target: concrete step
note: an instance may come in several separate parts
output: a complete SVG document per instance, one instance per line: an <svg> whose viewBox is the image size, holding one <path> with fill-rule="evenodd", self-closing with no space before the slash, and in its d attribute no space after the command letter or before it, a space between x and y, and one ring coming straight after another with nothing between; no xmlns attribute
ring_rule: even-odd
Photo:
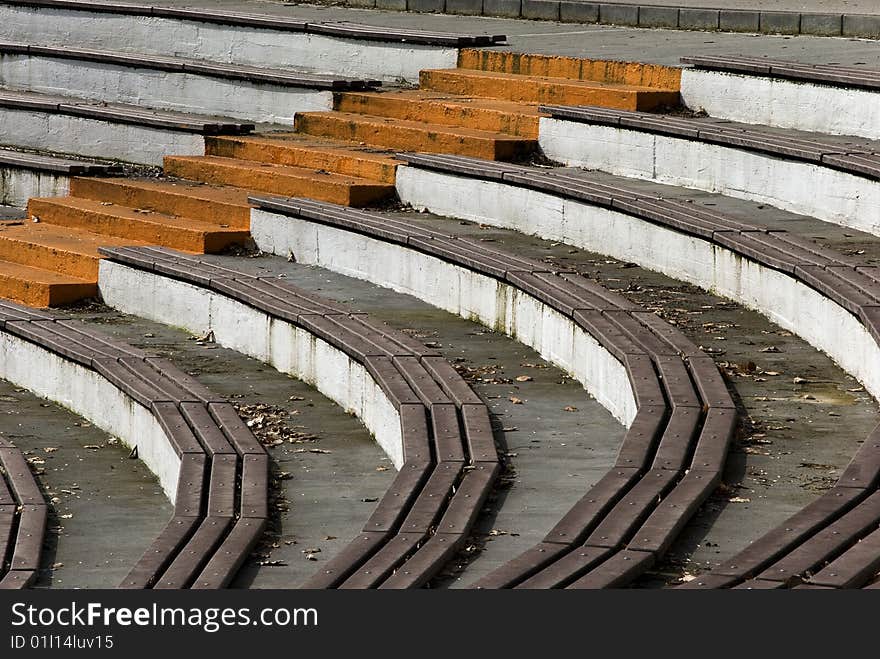
<svg viewBox="0 0 880 659"><path fill-rule="evenodd" d="M233 187L219 187L185 181L174 181L158 179L98 178L74 178L71 182L71 196L104 202L139 210L148 210L167 215L191 218L223 228L248 230L250 221L250 207L247 201L248 191Z"/></svg>
<svg viewBox="0 0 880 659"><path fill-rule="evenodd" d="M536 140L517 137L502 133L391 118L340 112L306 113L297 115L295 124L298 132L307 134L359 142L404 151L428 152L461 155L497 160L506 160L519 158L535 150Z"/></svg>
<svg viewBox="0 0 880 659"><path fill-rule="evenodd" d="M300 196L350 206L364 206L381 200L394 193L394 185L362 178L339 175L318 170L212 156L196 157L184 157L170 156L165 159L165 174L190 180L219 185L230 185L249 190L288 196Z"/></svg>
<svg viewBox="0 0 880 659"><path fill-rule="evenodd" d="M360 25L342 21L303 20L294 16L255 14L256 7L241 5L242 11L234 12L205 8L149 7L121 4L63 2L57 5L27 6L0 5L0 40L19 41L60 46L72 45L133 53L150 53L162 56L181 51L189 57L267 68L287 69L294 63L298 69L318 73L380 79L390 82L415 82L421 69L454 66L460 48L486 46L504 41L504 35L446 33L397 27Z"/></svg>
<svg viewBox="0 0 880 659"><path fill-rule="evenodd" d="M319 75L290 70L203 61L165 55L161 56L84 48L38 46L16 43L0 43L3 67L0 71L0 86L7 89L20 89L49 94L63 93L74 98L100 102L117 102L142 107L191 112L197 114L220 115L264 123L290 123L297 111L329 110L332 105L332 91L373 89L379 82L341 76Z"/></svg>
<svg viewBox="0 0 880 659"><path fill-rule="evenodd" d="M390 184L394 184L396 167L400 163L389 153L349 142L319 138L291 133L277 133L264 135L210 137L206 139L206 155L247 160L326 171L347 176L370 179Z"/></svg>
<svg viewBox="0 0 880 659"><path fill-rule="evenodd" d="M26 265L0 260L0 297L33 307L46 307L69 303L83 298L96 296L97 292L97 281L89 281Z"/></svg>
<svg viewBox="0 0 880 659"><path fill-rule="evenodd" d="M165 110L152 110L132 105L86 101L70 97L0 89L0 143L22 149L160 166L164 153L203 154L205 136L228 134L238 135L252 132L254 125L224 118Z"/></svg>
<svg viewBox="0 0 880 659"><path fill-rule="evenodd" d="M22 222L10 223L0 223L0 260L50 270L56 273L93 282L97 282L98 264L101 257L98 252L98 246L134 246L144 244L138 241L114 238L71 227L63 227L43 222L37 223L27 220Z"/></svg>
<svg viewBox="0 0 880 659"><path fill-rule="evenodd" d="M114 237L135 240L195 253L218 252L234 244L243 243L249 236L247 231L221 228L216 225L187 218L177 217L144 210L138 210L110 203L74 197L61 198L31 198L28 207L29 216L38 218L41 222L82 229Z"/></svg>
<svg viewBox="0 0 880 659"><path fill-rule="evenodd" d="M334 109L345 112L378 116L450 126L464 127L509 134L531 139L537 139L540 114L537 105L501 100L459 96L423 90L407 90L385 93L359 92L335 93Z"/></svg>
<svg viewBox="0 0 880 659"><path fill-rule="evenodd" d="M640 86L676 91L680 88L682 69L678 67L627 61L600 60L562 56L474 49L465 49L459 54L458 68L492 72L565 79Z"/></svg>
<svg viewBox="0 0 880 659"><path fill-rule="evenodd" d="M467 96L475 96L529 103L563 103L569 105L586 105L629 110L650 110L679 105L679 95L677 91L630 85L540 76L530 76L507 73L466 69L440 69L436 70L423 70L420 75L420 85L424 89Z"/></svg>

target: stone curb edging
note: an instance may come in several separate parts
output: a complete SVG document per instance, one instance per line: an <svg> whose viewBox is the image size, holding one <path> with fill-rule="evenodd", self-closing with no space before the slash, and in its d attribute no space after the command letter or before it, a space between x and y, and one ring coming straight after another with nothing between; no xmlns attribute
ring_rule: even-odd
<svg viewBox="0 0 880 659"><path fill-rule="evenodd" d="M59 313L39 311L4 301L0 303L0 338L4 343L0 358L3 376L43 397L49 398L79 413L99 427L138 448L140 459L153 471L175 508L171 518L125 577L119 588L221 588L227 585L260 536L267 517L267 490L268 456L227 400L215 394L165 360L106 336ZM42 535L34 521L28 520L31 538L40 538L36 557L18 566L15 551L10 568L37 571ZM27 504L23 512L34 517ZM41 497L38 488L30 498Z"/></svg>
<svg viewBox="0 0 880 659"><path fill-rule="evenodd" d="M852 263L849 258L779 231L770 232L766 246L737 239L735 221L720 214L692 208L683 213L674 204L657 213L664 198L607 184L583 183L564 175L547 175L546 170L495 163L479 163L473 159L423 155L405 157L411 164L399 170L397 184L403 200L446 216L456 216L529 233L626 259L739 301L816 345L858 378L875 397L880 389L876 372L864 369L863 364L877 365L880 335L867 289L880 296L880 286L868 277L863 282L858 274L873 271ZM864 441L833 488L704 577L686 583L684 588L757 587L752 581L773 582L779 587L803 585L847 588L861 585L870 579L877 556L865 552L880 543L880 535L864 536L866 523L880 522L880 510L874 514L880 474L880 425ZM458 189L455 201L445 204L433 194L429 177L412 178L419 173L454 177L457 186L444 178L438 190ZM813 326L835 327L831 344L808 330ZM524 224L516 209L529 209L528 217L540 214L546 220ZM837 273L860 278L856 286L837 278ZM604 225L595 233L578 231L577 226ZM796 571L778 572L782 565L799 566ZM840 351L839 336L849 336L848 344ZM651 248L657 244L678 257ZM569 230L560 231L561 216ZM588 209L592 215L578 214L578 209ZM850 358L861 348L862 358ZM751 227L752 238L760 229Z"/></svg>
<svg viewBox="0 0 880 659"><path fill-rule="evenodd" d="M114 304L164 322L175 322L193 329L200 322L214 328L217 342L273 365L277 369L305 381L359 417L398 468L399 473L358 535L304 584L305 588L413 588L423 586L464 544L500 469L488 408L440 354L396 330L342 306L306 292L280 277L250 273L162 248L106 248L99 279L102 292ZM189 308L183 315L132 304L132 285L151 287L155 283Z"/></svg>
<svg viewBox="0 0 880 659"><path fill-rule="evenodd" d="M614 398L582 364L600 361L601 351L622 368L635 395L636 411L613 466L556 524L538 544L471 585L477 588L584 588L615 587L628 584L663 555L687 520L717 485L736 420L734 405L714 361L668 324L591 280L570 272L556 273L543 262L517 257L510 252L422 227L404 220L304 199L252 197L254 236L265 251L293 251L299 260L356 276L406 292L463 317L475 318L548 356L555 341L564 345L551 359L576 376L606 407ZM456 309L429 291L428 281L454 282L457 274L471 301ZM366 269L356 254L371 254L380 263L397 262L395 274ZM608 367L600 369L606 389L615 389ZM602 351L586 347L594 341ZM321 257L330 251L332 261Z"/></svg>
<svg viewBox="0 0 880 659"><path fill-rule="evenodd" d="M854 37L880 39L880 16L852 14L721 9L717 8L689 8L666 5L628 5L612 3L584 2L577 0L343 0L343 6L427 13L439 13L507 18L557 21L566 23L597 24L633 27L775 34ZM331 4L317 0L313 0L320 4ZM341 4L337 0L333 0L332 5Z"/></svg>
<svg viewBox="0 0 880 659"><path fill-rule="evenodd" d="M0 474L0 590L26 589L34 580L40 564L48 510L44 497L23 453L9 441L0 436L0 465L5 473L5 479ZM4 574L4 566L8 555L8 568Z"/></svg>

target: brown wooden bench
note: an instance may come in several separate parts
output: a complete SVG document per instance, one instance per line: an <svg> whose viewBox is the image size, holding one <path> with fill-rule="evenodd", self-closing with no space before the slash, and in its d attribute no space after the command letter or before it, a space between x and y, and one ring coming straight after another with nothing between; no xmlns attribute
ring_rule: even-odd
<svg viewBox="0 0 880 659"><path fill-rule="evenodd" d="M553 271L547 264L525 259L477 241L426 229L399 217L388 217L307 200L254 197L250 201L259 208L292 215L399 244L503 282L531 296L581 326L626 366L639 411L620 449L617 464L559 523L538 545L479 581L478 588L567 586L607 560L625 570L614 583L619 584L638 575L632 563L616 558L625 552L648 552L653 558L636 562L644 570L668 548L669 543L718 483L736 418L734 407L717 367L706 368L707 357L672 327L596 283L575 273ZM487 177L503 177L526 168L501 164L490 166ZM671 496L670 506L657 508L657 500ZM638 543L631 542L644 524L648 524ZM439 162L458 164L456 158L444 157ZM419 156L421 162L428 162L428 156ZM442 556L442 546L434 550Z"/></svg>
<svg viewBox="0 0 880 659"><path fill-rule="evenodd" d="M776 230L727 216L723 212L644 192L644 188L628 185L624 178L614 187L551 169L519 167L518 171L502 171L501 181L612 209L670 229L709 241L766 267L783 272L824 295L859 318L880 343L880 268L867 265L858 258L838 253L789 232ZM862 446L834 488L721 567L682 586L686 588L714 588L734 585L759 574L766 581L773 565L780 564L785 579L797 581L811 570L834 557L834 551L809 543L811 538L833 528L837 520L851 509L858 510L857 503L880 486L880 442L875 431ZM710 358L690 352L688 363L703 398L724 405L730 396L715 380L717 370ZM411 165L464 176L478 175L480 160L449 156L441 160L426 154L417 154L409 161ZM727 434L730 421L717 412L710 413L705 424L719 437ZM701 464L717 464L718 450L699 447L694 454ZM693 120L664 118L654 120L668 123L672 130L689 130ZM589 109L588 113L603 117L602 121L622 121L621 112ZM497 181L497 172L488 172L483 178ZM785 569L785 557L792 553L792 564ZM637 536L637 542L646 542L649 538ZM683 355L692 350L682 346ZM408 160L410 156L401 153L401 159ZM804 554L796 553L802 544ZM811 567L799 568L806 561Z"/></svg>
<svg viewBox="0 0 880 659"><path fill-rule="evenodd" d="M204 287L303 329L362 364L400 414L405 461L361 533L304 585L310 588L416 587L431 579L447 559L463 545L500 468L487 408L455 370L434 350L385 325L374 322L362 314L354 314L339 304L320 299L276 277L259 277L160 248L117 248L101 250L107 257L121 263Z"/></svg>
<svg viewBox="0 0 880 659"><path fill-rule="evenodd" d="M230 404L166 361L111 338L61 314L32 310L7 302L0 302L0 329L100 374L137 404L149 410L162 428L180 461L173 517L120 585L124 588L185 588L197 581L204 587L225 587L258 539L268 514L266 473L268 456ZM15 489L25 515L18 530L26 529L32 541L20 562L13 555L12 570L37 570L32 548L41 519L33 490L24 502L23 493ZM232 535L241 524L253 530L245 544ZM0 456L5 462L11 449L0 449ZM203 573L214 562L210 575ZM241 475L241 487L235 483Z"/></svg>

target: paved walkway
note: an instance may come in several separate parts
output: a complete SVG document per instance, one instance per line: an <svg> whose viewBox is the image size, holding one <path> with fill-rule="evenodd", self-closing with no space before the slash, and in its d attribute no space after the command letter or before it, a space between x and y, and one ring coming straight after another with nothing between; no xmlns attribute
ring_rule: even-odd
<svg viewBox="0 0 880 659"><path fill-rule="evenodd" d="M608 4L631 5L664 5L685 8L699 8L739 10L780 11L826 13L855 13L875 15L880 15L880 4L875 0L609 0Z"/></svg>
<svg viewBox="0 0 880 659"><path fill-rule="evenodd" d="M141 461L129 459L129 449L90 423L57 405L40 398L4 380L0 380L0 437L11 441L22 451L35 473L49 505L46 540L41 560L42 568L33 587L40 588L115 588L163 528L174 511L154 476Z"/></svg>
<svg viewBox="0 0 880 659"><path fill-rule="evenodd" d="M737 54L764 55L813 63L869 66L880 69L880 48L876 42L866 40L804 36L788 36L632 28L523 20L355 9L339 7L288 4L255 0L157 0L156 5L211 7L324 21L350 21L373 25L452 32L506 34L509 44L498 48L513 51L605 59L641 61L676 66L682 56L712 54ZM874 11L880 15L880 3L869 0L850 0L875 5ZM799 1L804 4L821 5L825 0ZM747 2L764 0L739 0L743 5Z"/></svg>

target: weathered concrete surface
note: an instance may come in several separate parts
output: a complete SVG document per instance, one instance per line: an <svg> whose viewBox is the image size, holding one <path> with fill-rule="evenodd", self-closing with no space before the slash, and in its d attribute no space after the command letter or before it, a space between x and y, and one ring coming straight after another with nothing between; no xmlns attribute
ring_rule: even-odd
<svg viewBox="0 0 880 659"><path fill-rule="evenodd" d="M765 204L677 186L661 184L635 179L625 179L625 185L646 194L654 194L670 198L685 200L720 211L734 218L765 226L772 230L783 230L814 241L823 246L831 248L851 256L857 256L871 266L880 263L880 238L850 227L844 227L807 216L797 214ZM622 181L619 177L599 171L586 171L575 168L565 168L566 173L581 176L586 180L615 185Z"/></svg>
<svg viewBox="0 0 880 659"><path fill-rule="evenodd" d="M390 484L395 472L390 462L360 423L310 387L258 361L211 343L197 340L186 332L95 306L82 313L97 328L137 346L154 351L167 358L215 392L228 396L251 419L257 419L252 429L265 441L283 440L279 444L267 447L271 458L275 497L270 503L274 517L266 537L239 574L232 587L261 588L289 588L298 586L360 531L379 498Z"/></svg>
<svg viewBox="0 0 880 659"><path fill-rule="evenodd" d="M706 349L728 374L745 419L728 460L723 480L725 485L710 499L671 550L668 561L656 569L657 579L647 578L645 584L665 583L684 573L693 573L732 555L814 499L820 491L831 486L877 421L877 404L830 359L787 331L779 329L760 315L693 287L628 263L505 230L409 212L406 216L436 228L453 229L463 235L474 235L525 256L545 259L594 277L639 304L678 324L682 331Z"/></svg>
<svg viewBox="0 0 880 659"><path fill-rule="evenodd" d="M529 348L481 326L432 307L412 297L321 269L306 267L279 258L265 258L235 261L237 267L250 265L286 274L292 283L333 299L346 302L436 348L462 372L489 406L495 418L496 435L510 464L477 526L469 550L450 566L451 572L436 580L435 586L464 587L537 542L583 493L613 464L624 430L597 401L589 397L578 382L571 380ZM210 256L210 260L221 260L226 257ZM520 382L516 378L532 378Z"/></svg>
<svg viewBox="0 0 880 659"><path fill-rule="evenodd" d="M129 450L115 439L71 412L4 381L0 381L0 435L14 443L25 455L35 473L49 505L49 517L41 571L35 584L35 588L115 588L165 525L174 510L155 477L141 461L129 458Z"/></svg>
<svg viewBox="0 0 880 659"><path fill-rule="evenodd" d="M4 165L0 169L0 204L21 208L25 207L29 198L40 196L62 196L67 194L69 190L69 177L65 175L51 172L43 172ZM4 211L0 210L0 220L5 217Z"/></svg>
<svg viewBox="0 0 880 659"><path fill-rule="evenodd" d="M612 126L576 122L553 118L541 118L539 146L548 158L569 165L600 170L623 176L685 186L773 205L797 213L807 214L825 221L880 235L880 221L875 210L880 204L880 183L868 177L814 163L729 146ZM823 136L835 148L845 148L853 139L843 136ZM791 135L786 129L767 129L775 138L790 139ZM880 143L865 140L864 149L880 148ZM810 138L810 133L797 133L795 137Z"/></svg>
<svg viewBox="0 0 880 659"><path fill-rule="evenodd" d="M26 217L25 211L21 208L12 206L0 205L0 220L19 220Z"/></svg>
<svg viewBox="0 0 880 659"><path fill-rule="evenodd" d="M162 0L153 4L173 6L180 5L203 6L297 17L309 20L358 22L367 24L452 32L506 34L510 45L499 48L524 52L611 59L632 60L677 66L680 57L699 54L742 53L754 56L765 55L815 63L859 64L875 68L880 67L880 51L874 42L854 39L835 39L807 36L782 36L695 32L630 28L463 16L407 13L323 6L295 5L273 2L255 2L248 0ZM862 4L874 4L874 13L880 12L880 8L870 0L858 0ZM825 0L809 0L810 4ZM733 0L737 2L748 2L752 0Z"/></svg>

